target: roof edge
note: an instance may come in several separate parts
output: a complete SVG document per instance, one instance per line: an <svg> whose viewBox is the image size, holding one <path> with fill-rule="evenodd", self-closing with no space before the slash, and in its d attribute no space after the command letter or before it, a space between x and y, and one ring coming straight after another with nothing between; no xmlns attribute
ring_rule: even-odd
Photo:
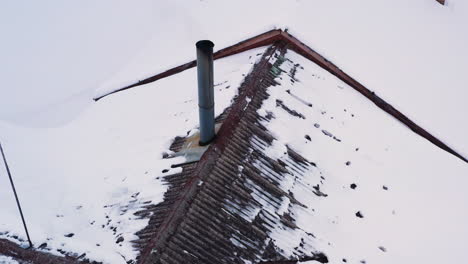
<svg viewBox="0 0 468 264"><path fill-rule="evenodd" d="M378 107L395 118L417 134L443 150L468 163L467 159L417 124L373 92L344 72L340 68L289 33L280 29L274 29L235 44L215 52L213 56L215 60L240 53L251 49L272 44L280 40L288 43L288 48L293 50L317 64L350 86L374 103ZM152 82L181 72L196 66L195 60L170 69L130 85L94 98L93 99L97 101L109 95Z"/></svg>
<svg viewBox="0 0 468 264"><path fill-rule="evenodd" d="M271 30L248 39L237 43L231 46L222 49L218 51L213 54L213 58L214 60L237 54L245 51L253 49L258 47L265 46L269 45L282 38L283 38L281 34L284 31L277 29ZM118 89L104 94L97 97L93 98L94 101L97 101L103 98L112 94L116 93L135 87L150 83L158 80L181 72L196 66L196 60L194 60L189 62L175 67L147 78L139 81L135 83Z"/></svg>
<svg viewBox="0 0 468 264"><path fill-rule="evenodd" d="M90 263L85 258L84 260L85 254L76 257L68 256L63 257L59 256L32 248L23 248L11 241L6 239L0 239L0 256L3 255L10 257L17 261L21 263L39 263L48 264L52 263L61 264L67 264Z"/></svg>
<svg viewBox="0 0 468 264"><path fill-rule="evenodd" d="M370 90L360 83L344 72L337 66L296 38L287 32L282 31L281 34L283 39L289 43L292 47L290 48L306 58L312 61L338 78L360 93L371 101L378 107L395 118L417 134L435 145L445 151L468 163L468 160L423 128L415 123L405 115L388 103L374 92Z"/></svg>

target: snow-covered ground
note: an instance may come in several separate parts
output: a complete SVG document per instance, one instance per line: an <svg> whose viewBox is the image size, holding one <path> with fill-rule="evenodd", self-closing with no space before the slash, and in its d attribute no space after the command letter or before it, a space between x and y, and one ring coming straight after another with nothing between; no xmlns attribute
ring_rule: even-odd
<svg viewBox="0 0 468 264"><path fill-rule="evenodd" d="M282 84L268 89L270 96L259 111L261 115L273 114L273 119L263 123L277 139L266 152L273 160L283 156L287 145L318 166L316 170L283 191L294 194L295 199L308 207L303 207L285 200L285 205L299 229L279 228L271 236L287 256L296 250L301 240L310 241L310 233L314 236L312 244L315 249L326 254L330 263L439 263L468 263L467 247L468 241L468 194L465 189L468 184L468 167L466 163L438 148L416 134L377 107L356 91L312 62L293 52L286 53L286 61L279 67L285 72L276 79ZM328 196L319 197L310 191L310 186L317 186ZM278 100L289 109L298 112L301 117L291 115L277 104Z"/></svg>
<svg viewBox="0 0 468 264"><path fill-rule="evenodd" d="M91 259L111 263L124 263L124 259L133 259L136 253L132 249L130 241L136 238L133 234L147 224L148 219L138 220L133 214L147 202L157 203L161 200L166 189L159 179L163 169L169 169L172 174L181 168L170 169L170 164L183 162L184 158L162 159L163 152L167 152L171 141L176 136L185 136L188 131L196 128L198 120L196 68L151 84L101 100L88 108L79 118L60 128L23 128L0 123L1 139L13 174L33 242L37 248L44 242L55 255L59 250L70 251L79 255L83 253ZM264 50L259 48L241 54L216 61L215 65L216 113L220 114L236 93L240 83ZM4 167L0 165L0 236L19 242L13 238L17 236L24 242L25 238L20 219Z"/></svg>

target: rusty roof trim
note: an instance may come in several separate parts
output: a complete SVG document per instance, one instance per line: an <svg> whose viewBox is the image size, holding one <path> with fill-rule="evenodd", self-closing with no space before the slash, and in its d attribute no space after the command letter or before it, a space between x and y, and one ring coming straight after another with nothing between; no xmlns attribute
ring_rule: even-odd
<svg viewBox="0 0 468 264"><path fill-rule="evenodd" d="M370 100L378 107L398 120L414 132L445 151L468 163L467 159L417 124L373 92L344 72L340 68L305 44L286 31L276 29L261 34L218 51L214 55L214 59L223 58L229 56L258 47L272 44L278 41L282 41L288 43L288 48L293 50L298 53L317 64L350 86ZM196 61L192 61L158 74L136 83L98 97L94 98L95 101L112 94L161 79L191 68L196 66Z"/></svg>
<svg viewBox="0 0 468 264"><path fill-rule="evenodd" d="M32 248L27 249L23 248L12 242L8 240L4 239L0 239L0 256L3 255L8 256L13 258L21 263L30 263L53 264L70 264L87 263L91 263L84 259L84 255L73 257L72 256L64 257L53 255L49 253L39 251Z"/></svg>
<svg viewBox="0 0 468 264"><path fill-rule="evenodd" d="M218 51L213 54L214 60L233 55L255 48L269 45L281 38L281 30L272 30L225 48ZM196 60L194 60L189 62L170 69L145 79L138 82L94 98L95 102L109 95L129 89L135 87L153 82L158 80L181 72L196 66Z"/></svg>

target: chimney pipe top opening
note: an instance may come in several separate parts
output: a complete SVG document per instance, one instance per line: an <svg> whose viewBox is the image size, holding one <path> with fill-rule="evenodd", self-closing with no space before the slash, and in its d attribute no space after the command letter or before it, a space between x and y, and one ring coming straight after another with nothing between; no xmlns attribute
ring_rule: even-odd
<svg viewBox="0 0 468 264"><path fill-rule="evenodd" d="M214 43L209 40L201 40L196 43L196 47L202 50L205 50L210 49L214 47Z"/></svg>

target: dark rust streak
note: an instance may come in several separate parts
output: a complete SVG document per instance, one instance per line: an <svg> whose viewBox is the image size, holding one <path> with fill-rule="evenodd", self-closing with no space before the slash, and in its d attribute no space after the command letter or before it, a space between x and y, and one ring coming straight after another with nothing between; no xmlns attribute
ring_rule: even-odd
<svg viewBox="0 0 468 264"><path fill-rule="evenodd" d="M223 123L214 141L205 152L198 163L191 177L187 182L181 192L182 194L172 207L172 209L167 215L156 233L152 237L140 254L138 261L140 263L148 263L151 259L152 250L156 249L160 255L162 250L167 249L166 244L170 243L171 237L179 228L184 216L199 192L198 184L198 180L203 180L207 174L209 175L218 159L224 151L227 146L227 142L234 132L237 125L240 122L246 103L245 97L254 95L256 85L260 78L256 78L256 75L266 69L269 65L266 57L274 53L277 47L272 47L263 55L263 59L255 66L256 69L247 77L244 85L248 87L246 91L242 93L235 99L235 102L232 106L230 112Z"/></svg>

